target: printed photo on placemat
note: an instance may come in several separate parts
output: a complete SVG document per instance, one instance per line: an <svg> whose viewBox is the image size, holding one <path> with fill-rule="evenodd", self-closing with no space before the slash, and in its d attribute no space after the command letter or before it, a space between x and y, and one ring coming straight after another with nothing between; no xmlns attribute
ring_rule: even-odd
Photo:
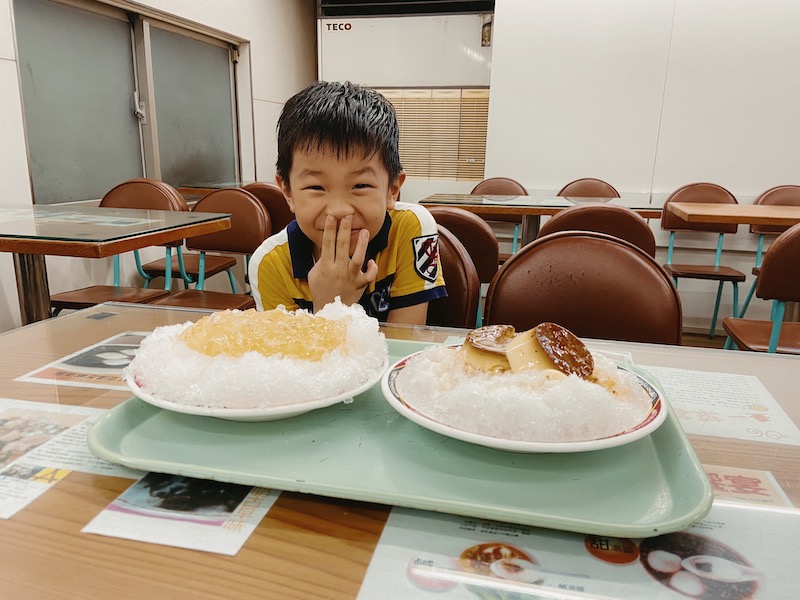
<svg viewBox="0 0 800 600"><path fill-rule="evenodd" d="M16 379L16 381L74 386L127 391L128 389L122 378L122 371L132 360L143 338L147 336L149 332L123 332L30 372Z"/></svg>

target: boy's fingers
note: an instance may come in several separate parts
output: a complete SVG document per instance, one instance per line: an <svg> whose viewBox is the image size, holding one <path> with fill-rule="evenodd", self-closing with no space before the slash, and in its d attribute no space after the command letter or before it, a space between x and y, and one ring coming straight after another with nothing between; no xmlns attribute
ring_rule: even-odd
<svg viewBox="0 0 800 600"><path fill-rule="evenodd" d="M367 284L373 282L377 278L378 272L378 268L376 263L372 258L368 261L366 273L364 273L364 277Z"/></svg>
<svg viewBox="0 0 800 600"><path fill-rule="evenodd" d="M333 216L329 215L326 217L325 226L323 232L323 236L320 261L324 261L327 260L331 262L335 259L336 251L337 225L336 220Z"/></svg>
<svg viewBox="0 0 800 600"><path fill-rule="evenodd" d="M350 258L349 252L350 246L352 215L347 215L340 220L338 226L336 246L336 253L338 259L347 260Z"/></svg>
<svg viewBox="0 0 800 600"><path fill-rule="evenodd" d="M369 231L366 229L361 229L358 233L357 241L351 261L351 269L355 272L360 272L365 259L369 240Z"/></svg>

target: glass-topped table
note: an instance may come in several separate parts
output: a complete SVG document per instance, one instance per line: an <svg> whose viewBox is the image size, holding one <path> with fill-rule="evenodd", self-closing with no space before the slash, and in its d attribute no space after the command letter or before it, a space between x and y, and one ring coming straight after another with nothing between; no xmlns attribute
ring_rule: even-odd
<svg viewBox="0 0 800 600"><path fill-rule="evenodd" d="M14 260L21 315L24 324L47 318L50 313L49 289L44 255L53 255L92 258L101 258L149 246L172 242L185 238L219 231L230 228L230 219L228 214L176 211L165 211L107 208L64 205L60 206L0 207L0 251L14 253Z"/></svg>
<svg viewBox="0 0 800 600"><path fill-rule="evenodd" d="M645 218L661 218L662 208L652 205L649 196L616 198L498 195L444 194L430 195L419 202L424 206L452 206L464 209L477 214L521 215L522 219L522 229L521 236L523 245L534 240L538 232L541 215L551 216L567 208L578 204L611 203L624 206L633 210Z"/></svg>

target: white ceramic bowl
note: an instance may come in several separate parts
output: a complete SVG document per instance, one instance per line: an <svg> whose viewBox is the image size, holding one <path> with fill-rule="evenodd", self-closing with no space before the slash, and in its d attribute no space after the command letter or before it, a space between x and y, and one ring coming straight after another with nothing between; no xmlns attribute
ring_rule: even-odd
<svg viewBox="0 0 800 600"><path fill-rule="evenodd" d="M388 364L388 357L383 366L372 375L369 380L358 386L337 395L310 401L272 406L266 406L251 408L227 408L200 406L174 402L167 399L158 398L141 389L132 378L127 378L126 383L133 393L142 400L157 407L175 412L194 415L215 417L222 419L238 421L265 421L289 418L338 403L366 391L380 380Z"/></svg>
<svg viewBox="0 0 800 600"><path fill-rule="evenodd" d="M627 370L635 375L652 400L652 409L646 419L632 428L608 437L584 441L554 442L521 441L490 436L463 430L427 416L413 407L400 396L396 388L395 379L401 373L409 359L419 353L416 353L400 360L387 369L382 378L382 391L388 402L401 414L410 420L430 430L455 439L497 449L525 453L558 453L590 451L610 448L626 444L647 436L658 428L667 418L668 406L659 393L657 385L651 380L647 374L626 364L617 363L618 368Z"/></svg>

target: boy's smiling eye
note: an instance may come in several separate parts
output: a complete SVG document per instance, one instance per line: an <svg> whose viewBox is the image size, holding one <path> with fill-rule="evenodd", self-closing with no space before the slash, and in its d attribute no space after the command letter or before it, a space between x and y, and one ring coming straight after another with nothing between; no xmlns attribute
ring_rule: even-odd
<svg viewBox="0 0 800 600"><path fill-rule="evenodd" d="M364 183L360 183L353 186L357 189L366 189L374 187L370 184Z"/></svg>
<svg viewBox="0 0 800 600"><path fill-rule="evenodd" d="M303 188L303 189L308 190L322 191L323 187L320 185L308 185Z"/></svg>

